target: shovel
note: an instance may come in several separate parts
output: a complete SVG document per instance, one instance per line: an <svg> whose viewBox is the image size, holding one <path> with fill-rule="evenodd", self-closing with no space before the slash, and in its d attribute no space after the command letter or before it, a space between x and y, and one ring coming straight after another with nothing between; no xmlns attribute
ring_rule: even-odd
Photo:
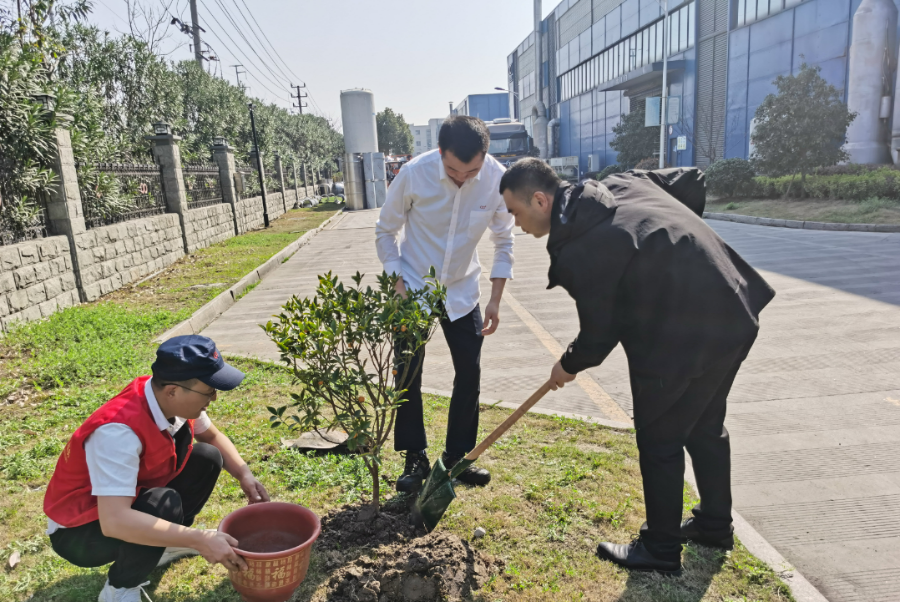
<svg viewBox="0 0 900 602"><path fill-rule="evenodd" d="M412 519L417 526L423 527L430 533L436 526L455 497L452 481L467 468L476 461L479 456L493 444L551 389L551 382L547 381L521 405L478 446L448 471L440 457L436 461L416 500L412 512Z"/></svg>

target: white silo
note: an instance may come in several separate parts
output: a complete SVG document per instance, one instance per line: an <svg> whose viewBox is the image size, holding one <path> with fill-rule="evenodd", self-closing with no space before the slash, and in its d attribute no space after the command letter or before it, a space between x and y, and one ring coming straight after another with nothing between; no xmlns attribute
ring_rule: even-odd
<svg viewBox="0 0 900 602"><path fill-rule="evenodd" d="M845 149L850 155L850 162L864 164L882 164L891 162L885 122L882 118L882 107L885 85L883 79L884 75L885 55L893 55L893 43L897 26L898 12L893 0L863 0L853 17L853 32L849 54L848 109L858 114L848 129Z"/></svg>
<svg viewBox="0 0 900 602"><path fill-rule="evenodd" d="M378 145L374 96L370 90L362 89L351 89L340 92L345 150L344 161L345 196L347 208L352 210L377 208L383 205L386 194L386 185L383 154L378 153ZM379 165L377 158L380 157L381 173L370 167ZM368 165L371 169L365 170L363 165Z"/></svg>
<svg viewBox="0 0 900 602"><path fill-rule="evenodd" d="M378 152L378 147L374 94L368 89L352 89L340 91L340 97L344 140L346 153L357 153Z"/></svg>

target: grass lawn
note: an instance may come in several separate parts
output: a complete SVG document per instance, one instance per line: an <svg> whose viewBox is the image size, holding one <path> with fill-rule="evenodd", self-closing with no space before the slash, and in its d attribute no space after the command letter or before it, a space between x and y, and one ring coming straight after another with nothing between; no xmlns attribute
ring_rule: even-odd
<svg viewBox="0 0 900 602"><path fill-rule="evenodd" d="M480 601L540 600L773 602L792 600L784 583L740 546L730 555L701 547L685 547L685 575L675 579L620 571L593 556L598 540L628 541L638 530L644 513L634 435L568 419L528 415L482 457L481 464L491 469L494 479L487 488L457 488L458 497L439 526L469 540L475 527L484 527L489 534L472 545L503 561L504 569L477 594ZM261 241L247 245L236 239L196 254L160 276L108 300L68 309L43 322L22 326L1 341L0 359L0 560L5 564L15 550L23 558L16 568L0 572L0 600L86 602L95 600L105 578L106 568L82 569L67 564L53 553L44 534L46 520L41 510L44 490L61 448L81 421L134 377L148 372L155 349L151 339L205 301L208 289L190 289L191 282L208 283L238 279L242 250L249 247L262 260L276 252ZM208 412L216 424L230 436L274 499L301 503L320 513L365 499L371 483L362 462L353 456L315 456L281 448L282 432L269 429L265 407L286 399L293 386L290 374L280 366L244 359L232 361L249 376L238 390L221 394ZM210 566L201 558L190 558L154 572L149 592L155 602L238 602L222 566ZM197 526L214 528L225 514L245 504L241 490L231 477L224 473L210 502L198 518ZM432 449L440 449L445 429L448 399L428 395L426 415ZM310 573L294 600L324 600L325 560L314 550ZM501 422L510 411L483 407L481 414L482 435ZM384 475L392 480L401 472L401 457L390 450L385 459ZM300 215L322 221L329 213L308 211L289 214L284 221ZM685 509L695 502L685 490ZM386 482L383 494L390 497L392 482Z"/></svg>
<svg viewBox="0 0 900 602"><path fill-rule="evenodd" d="M778 219L842 223L900 224L900 200L875 198L863 201L826 200L816 199L758 199L731 198L711 200L707 203L706 210L710 212L726 213Z"/></svg>

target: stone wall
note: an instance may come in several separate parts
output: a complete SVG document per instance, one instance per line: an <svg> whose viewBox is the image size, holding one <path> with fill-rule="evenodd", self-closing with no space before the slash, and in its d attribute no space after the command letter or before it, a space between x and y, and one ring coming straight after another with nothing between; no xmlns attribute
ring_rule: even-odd
<svg viewBox="0 0 900 602"><path fill-rule="evenodd" d="M0 247L0 321L4 330L8 329L9 324L19 320L28 321L46 317L58 310L75 305L80 301L67 236L55 236L38 240Z"/></svg>
<svg viewBox="0 0 900 602"><path fill-rule="evenodd" d="M239 200L235 205L235 209L237 213L236 219L239 233L242 234L251 230L258 229L264 227L263 209L262 196L252 197L253 198Z"/></svg>
<svg viewBox="0 0 900 602"><path fill-rule="evenodd" d="M87 230L74 238L84 300L92 301L127 284L152 274L170 265L185 254L181 228L177 214L165 214Z"/></svg>
<svg viewBox="0 0 900 602"><path fill-rule="evenodd" d="M227 203L221 203L216 205L189 210L184 214L185 238L188 253L204 248L232 237L235 235L234 217L231 205Z"/></svg>

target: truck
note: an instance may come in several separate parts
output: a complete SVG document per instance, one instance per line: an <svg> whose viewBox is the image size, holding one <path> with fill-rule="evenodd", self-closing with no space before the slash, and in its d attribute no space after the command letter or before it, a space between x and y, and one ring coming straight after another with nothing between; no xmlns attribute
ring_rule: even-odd
<svg viewBox="0 0 900 602"><path fill-rule="evenodd" d="M507 118L501 118L486 123L490 134L489 154L506 167L510 166L522 158L536 155L532 139L528 134L524 124Z"/></svg>

